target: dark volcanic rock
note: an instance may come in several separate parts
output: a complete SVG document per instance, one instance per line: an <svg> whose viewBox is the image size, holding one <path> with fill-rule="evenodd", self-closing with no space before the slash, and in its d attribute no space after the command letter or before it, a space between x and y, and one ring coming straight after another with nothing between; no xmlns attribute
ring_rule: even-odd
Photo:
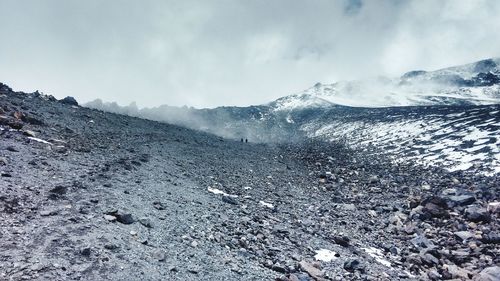
<svg viewBox="0 0 500 281"><path fill-rule="evenodd" d="M238 205L238 203L237 199L231 196L225 195L222 196L222 201L226 203L234 205Z"/></svg>
<svg viewBox="0 0 500 281"><path fill-rule="evenodd" d="M486 209L475 206L471 206L465 210L465 214L467 219L474 222L488 222L492 219L489 213Z"/></svg>
<svg viewBox="0 0 500 281"><path fill-rule="evenodd" d="M341 235L337 235L333 237L333 239L335 243L340 245L344 247L348 247L349 245L350 240L347 236Z"/></svg>
<svg viewBox="0 0 500 281"><path fill-rule="evenodd" d="M449 201L448 202L449 207L460 206L470 205L476 201L476 198L471 194L466 195L465 194L463 195L450 196L445 199Z"/></svg>
<svg viewBox="0 0 500 281"><path fill-rule="evenodd" d="M422 211L424 215L431 217L436 217L441 218L450 216L449 215L448 210L448 206L446 200L440 197L434 196L432 196L422 201L421 205L423 206L423 210Z"/></svg>
<svg viewBox="0 0 500 281"><path fill-rule="evenodd" d="M118 222L125 224L131 224L135 222L132 215L128 213L123 213L125 214L118 214L116 217Z"/></svg>
<svg viewBox="0 0 500 281"><path fill-rule="evenodd" d="M496 281L500 280L500 266L493 266L484 269L480 272L478 276L474 277L473 280L478 281Z"/></svg>
<svg viewBox="0 0 500 281"><path fill-rule="evenodd" d="M78 103L74 97L68 96L62 99L58 101L60 101L60 102L65 104L78 106Z"/></svg>
<svg viewBox="0 0 500 281"><path fill-rule="evenodd" d="M59 185L55 187L50 190L49 192L56 195L63 195L67 193L68 189L68 187L67 186Z"/></svg>
<svg viewBox="0 0 500 281"><path fill-rule="evenodd" d="M353 272L356 271L364 272L365 271L365 267L360 260L356 259L350 259L346 261L345 260L343 267L345 270Z"/></svg>
<svg viewBox="0 0 500 281"><path fill-rule="evenodd" d="M483 243L488 244L500 244L500 233L496 232L489 232L491 233L484 234L481 240Z"/></svg>

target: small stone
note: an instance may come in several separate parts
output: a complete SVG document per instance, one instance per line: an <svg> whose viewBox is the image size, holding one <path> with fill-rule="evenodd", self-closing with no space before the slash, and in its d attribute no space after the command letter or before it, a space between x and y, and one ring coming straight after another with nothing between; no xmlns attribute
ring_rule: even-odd
<svg viewBox="0 0 500 281"><path fill-rule="evenodd" d="M312 278L316 279L320 279L323 278L324 274L324 272L317 268L313 266L314 265L304 260L299 263L300 268L305 272L309 274Z"/></svg>
<svg viewBox="0 0 500 281"><path fill-rule="evenodd" d="M452 264L445 264L444 266L443 264L443 269L447 270L447 271L451 276L453 278L461 278L462 280L466 280L470 279L471 276L472 278L472 273L469 271Z"/></svg>
<svg viewBox="0 0 500 281"><path fill-rule="evenodd" d="M448 204L450 207L457 206L464 206L469 205L475 202L477 200L476 199L473 195L469 194L471 195L464 195L450 196L446 198L448 200Z"/></svg>
<svg viewBox="0 0 500 281"><path fill-rule="evenodd" d="M66 193L68 189L68 187L60 185L59 185L55 187L48 192L59 195L62 195Z"/></svg>
<svg viewBox="0 0 500 281"><path fill-rule="evenodd" d="M493 267L488 267L482 270L473 280L478 281L496 281L500 280L500 266L491 266Z"/></svg>
<svg viewBox="0 0 500 281"><path fill-rule="evenodd" d="M164 261L166 257L165 254L165 252L161 250L157 250L152 253L153 258L159 261Z"/></svg>
<svg viewBox="0 0 500 281"><path fill-rule="evenodd" d="M12 112L12 116L17 119L20 120L24 119L24 115L25 116L23 112L17 111L13 113Z"/></svg>
<svg viewBox="0 0 500 281"><path fill-rule="evenodd" d="M117 221L123 224L131 224L135 222L132 215L129 213L124 213L122 214L117 214L116 217Z"/></svg>
<svg viewBox="0 0 500 281"><path fill-rule="evenodd" d="M238 205L238 201L234 197L226 195L223 195L222 197L222 201L226 203L234 205Z"/></svg>
<svg viewBox="0 0 500 281"><path fill-rule="evenodd" d="M433 188L428 184L424 184L420 187L424 190L430 190Z"/></svg>
<svg viewBox="0 0 500 281"><path fill-rule="evenodd" d="M465 211L465 215L467 219L473 222L488 222L492 219L489 213L486 209L473 206L468 208Z"/></svg>
<svg viewBox="0 0 500 281"><path fill-rule="evenodd" d="M423 264L425 264L431 266L435 266L439 264L439 259L432 255L433 254L427 253L422 253L424 254L420 254L420 258Z"/></svg>
<svg viewBox="0 0 500 281"><path fill-rule="evenodd" d="M36 135L37 134L33 131L29 130L24 130L23 133L25 136L31 137L35 137Z"/></svg>
<svg viewBox="0 0 500 281"><path fill-rule="evenodd" d="M86 257L90 256L91 252L91 248L89 247L84 247L86 248L82 248L80 251L80 254L84 256L88 256Z"/></svg>
<svg viewBox="0 0 500 281"><path fill-rule="evenodd" d="M168 267L168 271L174 272L178 272L178 268L175 266L173 265Z"/></svg>
<svg viewBox="0 0 500 281"><path fill-rule="evenodd" d="M357 271L359 271L363 273L365 270L365 266L357 259L350 259L346 261L345 260L343 268L348 271L352 272Z"/></svg>
<svg viewBox="0 0 500 281"><path fill-rule="evenodd" d="M491 232L487 234L484 234L481 240L481 242L485 243L486 244L500 244L500 234L497 232Z"/></svg>
<svg viewBox="0 0 500 281"><path fill-rule="evenodd" d="M472 233L468 231L457 231L459 232L454 232L454 235L462 241L464 241L470 239L470 238L474 237L473 233Z"/></svg>
<svg viewBox="0 0 500 281"><path fill-rule="evenodd" d="M446 201L443 198L435 196L428 198L423 201L422 201L421 205L423 206L422 212L426 215L432 217L442 218L450 216L447 210L448 206Z"/></svg>
<svg viewBox="0 0 500 281"><path fill-rule="evenodd" d="M186 270L190 273L194 274L198 274L201 270L198 266L191 266Z"/></svg>
<svg viewBox="0 0 500 281"><path fill-rule="evenodd" d="M6 149L7 151L14 152L18 152L20 151L15 148L16 147L11 146L7 146Z"/></svg>
<svg viewBox="0 0 500 281"><path fill-rule="evenodd" d="M495 214L500 213L500 202L490 202L489 204L488 202L487 209L490 213Z"/></svg>
<svg viewBox="0 0 500 281"><path fill-rule="evenodd" d="M143 217L139 219L139 223L148 228L153 228L151 219L144 217Z"/></svg>
<svg viewBox="0 0 500 281"><path fill-rule="evenodd" d="M272 265L271 269L277 272L282 273L287 273L287 268L278 264L273 264L275 265Z"/></svg>
<svg viewBox="0 0 500 281"><path fill-rule="evenodd" d="M197 247L198 246L198 242L194 240L191 242L191 246L193 247Z"/></svg>
<svg viewBox="0 0 500 281"><path fill-rule="evenodd" d="M430 278L428 279L435 280L442 280L442 276L435 270L430 270L427 274L427 276Z"/></svg>
<svg viewBox="0 0 500 281"><path fill-rule="evenodd" d="M112 243L108 243L104 245L104 248L110 250L118 249L120 247L117 245Z"/></svg>
<svg viewBox="0 0 500 281"><path fill-rule="evenodd" d="M334 242L339 245L344 247L348 247L349 245L350 239L346 236L342 235L338 235L333 237Z"/></svg>
<svg viewBox="0 0 500 281"><path fill-rule="evenodd" d="M23 127L23 123L16 121L10 121L6 124L9 126L13 129L18 130L22 129Z"/></svg>
<svg viewBox="0 0 500 281"><path fill-rule="evenodd" d="M58 212L58 210L42 210L44 211L40 211L40 215L43 216L52 216L57 214Z"/></svg>
<svg viewBox="0 0 500 281"><path fill-rule="evenodd" d="M153 207L158 210L165 210L167 208L167 204L166 203L158 202L160 201L157 201L153 202Z"/></svg>
<svg viewBox="0 0 500 281"><path fill-rule="evenodd" d="M348 211L356 211L357 209L355 205L351 203L352 204L341 204L340 206L343 210Z"/></svg>
<svg viewBox="0 0 500 281"><path fill-rule="evenodd" d="M369 183L371 184L375 184L379 182L380 181L378 177L379 176L373 175L375 176L371 176L369 179Z"/></svg>
<svg viewBox="0 0 500 281"><path fill-rule="evenodd" d="M114 216L105 214L104 216L103 216L106 221L108 221L113 222L117 220L118 219Z"/></svg>

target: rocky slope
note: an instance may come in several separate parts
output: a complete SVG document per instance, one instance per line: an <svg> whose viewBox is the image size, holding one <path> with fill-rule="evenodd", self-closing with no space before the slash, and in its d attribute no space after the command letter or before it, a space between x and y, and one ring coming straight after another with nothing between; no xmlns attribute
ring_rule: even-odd
<svg viewBox="0 0 500 281"><path fill-rule="evenodd" d="M301 141L294 144L270 144L244 143L171 125L84 108L69 99L58 101L49 96L14 92L0 83L0 279L11 280L348 280L497 280L500 275L499 247L500 178L461 171L450 172L436 167L420 166L410 162L396 163L370 146L362 150L352 150L340 142ZM303 110L301 115L292 118L312 118Z"/></svg>

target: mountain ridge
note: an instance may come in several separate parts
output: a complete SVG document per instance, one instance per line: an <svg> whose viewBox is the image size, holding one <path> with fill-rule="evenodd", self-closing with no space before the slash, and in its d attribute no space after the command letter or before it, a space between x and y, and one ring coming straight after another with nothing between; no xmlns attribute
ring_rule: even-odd
<svg viewBox="0 0 500 281"><path fill-rule="evenodd" d="M159 121L172 123L234 139L246 138L253 142L287 142L315 138L330 141L343 141L353 148L364 149L372 145L379 154L388 153L408 161L416 161L428 165L437 165L451 170L460 169L477 169L488 174L500 172L500 118L498 112L500 100L500 57L432 71L411 71L395 78L377 78L366 81L346 81L325 85L318 83L305 91L280 98L267 104L247 107L221 107L210 109L180 108L165 106L149 109L114 106L110 107L101 102L87 104L88 107ZM408 142L407 138L419 140L413 143ZM461 142L460 138L472 138ZM466 119L460 114L468 114Z"/></svg>

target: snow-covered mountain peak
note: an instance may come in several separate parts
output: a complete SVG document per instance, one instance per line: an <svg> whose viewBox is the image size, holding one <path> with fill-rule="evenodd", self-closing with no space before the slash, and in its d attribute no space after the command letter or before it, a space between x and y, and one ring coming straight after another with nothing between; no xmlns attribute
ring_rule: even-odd
<svg viewBox="0 0 500 281"><path fill-rule="evenodd" d="M326 107L336 105L340 105L356 107L379 107L402 106L433 105L462 105L466 104L483 105L500 103L500 58L483 60L465 65L446 68L434 71L426 71L420 70L407 72L400 77L392 78L382 77L353 81L343 81L331 84L324 84L318 83L312 87L302 92L281 98L271 104L276 111L289 110L304 108Z"/></svg>
<svg viewBox="0 0 500 281"><path fill-rule="evenodd" d="M302 93L292 95L281 98L269 104L272 107L277 111L288 110L300 109L307 108L313 108L330 107L336 105L318 95L306 92L307 90ZM323 89L318 91L325 90Z"/></svg>

